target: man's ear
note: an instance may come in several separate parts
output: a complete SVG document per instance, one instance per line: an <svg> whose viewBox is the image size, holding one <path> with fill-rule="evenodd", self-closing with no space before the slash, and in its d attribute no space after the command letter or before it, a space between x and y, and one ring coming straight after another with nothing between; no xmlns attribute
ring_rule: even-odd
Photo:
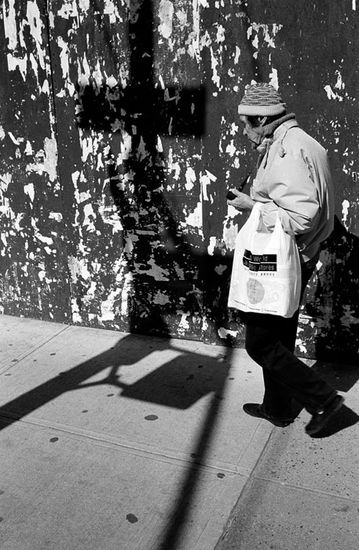
<svg viewBox="0 0 359 550"><path fill-rule="evenodd" d="M259 124L261 127L265 126L266 122L267 122L268 118L267 116L262 116L264 117L259 117L258 120L259 120Z"/></svg>

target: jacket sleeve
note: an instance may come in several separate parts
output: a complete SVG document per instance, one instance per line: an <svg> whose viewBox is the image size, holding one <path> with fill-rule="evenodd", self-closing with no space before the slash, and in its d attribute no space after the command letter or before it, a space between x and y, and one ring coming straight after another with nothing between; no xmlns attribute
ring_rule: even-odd
<svg viewBox="0 0 359 550"><path fill-rule="evenodd" d="M274 166L271 167L271 180L278 183L271 184L268 193L269 202L265 202L262 208L264 225L271 231L274 227L276 218L276 213L278 212L284 229L287 233L297 235L309 232L312 228L313 221L318 213L320 208L313 166L302 149L295 157L292 153L288 153L282 158L277 158Z"/></svg>

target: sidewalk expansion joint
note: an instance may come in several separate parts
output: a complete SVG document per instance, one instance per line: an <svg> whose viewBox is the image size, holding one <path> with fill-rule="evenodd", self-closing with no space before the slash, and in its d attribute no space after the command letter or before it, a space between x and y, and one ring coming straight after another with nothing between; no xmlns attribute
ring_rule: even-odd
<svg viewBox="0 0 359 550"><path fill-rule="evenodd" d="M312 486L300 485L289 483L274 479L264 476L257 476L254 471L250 479L267 482L271 484L283 487L290 489L293 489L305 492L309 492L315 494L325 496L357 503L359 503L359 498L354 498L323 490L313 488Z"/></svg>
<svg viewBox="0 0 359 550"><path fill-rule="evenodd" d="M148 445L134 442L122 441L120 439L88 430L76 429L67 425L50 422L30 416L24 419L21 414L15 412L0 408L0 423L12 425L15 423L56 431L78 440L89 441L100 446L115 450L123 450L139 456L168 463L173 463L196 466L200 470L219 473L218 471L231 475L248 478L252 471L247 468L233 467L222 463L216 464L203 462L184 456L183 457L167 451L158 451Z"/></svg>
<svg viewBox="0 0 359 550"><path fill-rule="evenodd" d="M1 375L8 371L17 366L26 359L35 353L51 341L56 338L61 334L71 328L71 325L66 325L54 334L50 336L45 340L41 341L39 345L31 349L31 351L25 352L16 362L6 365L2 368L0 368L0 375Z"/></svg>

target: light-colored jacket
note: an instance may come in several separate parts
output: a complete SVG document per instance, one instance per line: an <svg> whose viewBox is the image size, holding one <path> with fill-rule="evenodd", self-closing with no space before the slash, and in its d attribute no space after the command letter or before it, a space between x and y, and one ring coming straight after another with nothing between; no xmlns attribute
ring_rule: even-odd
<svg viewBox="0 0 359 550"><path fill-rule="evenodd" d="M298 123L294 120L289 120L280 125L273 134L273 140L263 158L259 167L250 192L252 199L263 203L263 224L271 231L274 227L277 211L280 217L284 230L288 233L295 235L302 262L307 262L316 257L320 247L320 243L328 237L332 231L334 220L334 193L326 150L314 139L298 127Z"/></svg>

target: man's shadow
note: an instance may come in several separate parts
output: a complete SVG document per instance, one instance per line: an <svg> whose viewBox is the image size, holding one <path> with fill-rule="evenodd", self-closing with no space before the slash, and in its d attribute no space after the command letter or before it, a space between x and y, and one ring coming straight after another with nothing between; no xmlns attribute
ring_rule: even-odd
<svg viewBox="0 0 359 550"><path fill-rule="evenodd" d="M324 244L320 256L319 268L313 278L313 282L307 293L305 310L314 320L316 324L315 355L319 360L351 364L357 364L359 357L359 301L358 297L359 277L359 238L348 231L341 223L337 217L335 217L334 231Z"/></svg>
<svg viewBox="0 0 359 550"><path fill-rule="evenodd" d="M306 293L306 302L302 311L311 318L316 330L315 339L304 325L301 338L312 338L314 346L312 354L318 359L312 368L335 389L342 392L348 392L357 382L359 378L358 362L359 358L359 302L358 298L359 274L359 238L347 231L336 216L334 230L322 247L319 264ZM358 422L359 416L350 409L344 405L318 437L327 437Z"/></svg>

